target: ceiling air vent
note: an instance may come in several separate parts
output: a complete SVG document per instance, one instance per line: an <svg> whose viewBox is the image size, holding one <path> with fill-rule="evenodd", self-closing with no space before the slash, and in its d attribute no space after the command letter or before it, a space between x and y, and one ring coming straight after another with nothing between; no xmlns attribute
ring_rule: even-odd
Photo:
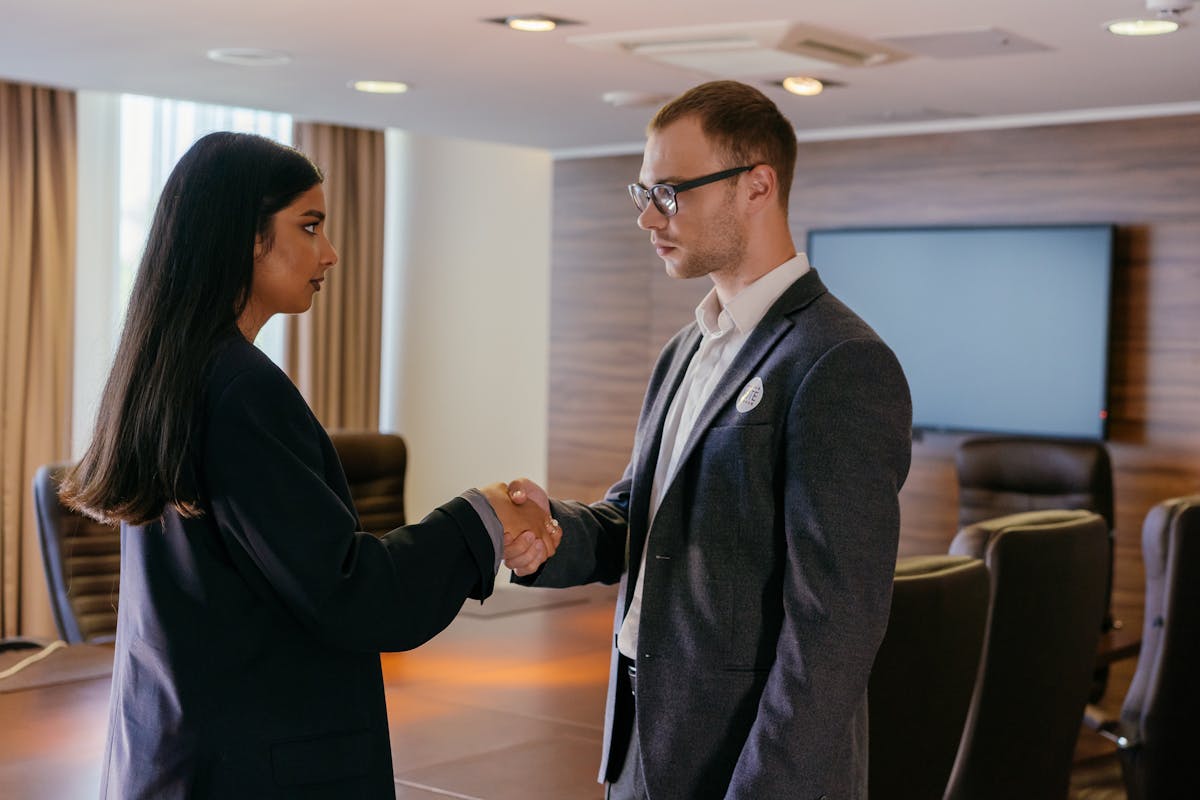
<svg viewBox="0 0 1200 800"><path fill-rule="evenodd" d="M801 23L779 21L686 27L576 36L567 40L573 44L601 51L632 55L717 76L732 78L804 73L842 67L855 68L883 65L906 58L908 54L893 46L845 33Z"/></svg>

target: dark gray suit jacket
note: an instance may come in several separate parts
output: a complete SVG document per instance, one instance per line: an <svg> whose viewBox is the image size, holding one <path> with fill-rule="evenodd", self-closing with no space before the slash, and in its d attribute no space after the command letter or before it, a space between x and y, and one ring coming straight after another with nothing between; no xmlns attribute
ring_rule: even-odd
<svg viewBox="0 0 1200 800"><path fill-rule="evenodd" d="M614 626L618 629L631 601L643 549L649 544L638 647L638 730L651 800L866 798L867 677L887 623L899 529L898 493L908 471L911 445L911 405L906 380L894 355L866 324L829 293L812 270L788 288L755 329L702 411L648 533L649 500L665 415L701 336L693 323L668 342L653 371L638 426L630 466L600 504L552 501L565 533L559 551L534 576L518 581L546 587L621 581ZM633 703L613 649L601 781L616 778L631 730ZM735 406L745 386L757 376L763 383L761 402L743 414Z"/></svg>
<svg viewBox="0 0 1200 800"><path fill-rule="evenodd" d="M222 349L211 368L198 414L201 424L193 456L203 490L203 517L184 518L171 508L155 524L123 529L119 612L108 740L101 796L115 800L207 798L394 798L395 790L379 651L414 648L445 628L468 596L490 595L494 573L494 548L479 516L465 499L454 499L422 520L378 539L361 531L342 468L330 440L292 383L260 352L239 336Z"/></svg>

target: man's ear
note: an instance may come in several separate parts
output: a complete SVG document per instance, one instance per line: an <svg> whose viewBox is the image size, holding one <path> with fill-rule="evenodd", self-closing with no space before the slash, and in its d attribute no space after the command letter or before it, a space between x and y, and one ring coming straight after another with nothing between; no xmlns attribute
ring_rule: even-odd
<svg viewBox="0 0 1200 800"><path fill-rule="evenodd" d="M776 172L769 164L759 164L746 174L746 184L749 190L747 197L752 210L758 210L774 203L778 190L778 182Z"/></svg>

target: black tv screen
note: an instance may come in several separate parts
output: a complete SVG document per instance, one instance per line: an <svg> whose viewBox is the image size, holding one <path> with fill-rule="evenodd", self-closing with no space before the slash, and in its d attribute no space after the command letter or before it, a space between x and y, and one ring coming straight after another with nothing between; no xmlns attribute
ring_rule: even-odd
<svg viewBox="0 0 1200 800"><path fill-rule="evenodd" d="M868 322L895 351L907 376L913 396L914 429L982 432L1100 439L1105 436L1108 339L1114 225L1048 225L1022 226L812 230L808 235L807 256L829 289Z"/></svg>

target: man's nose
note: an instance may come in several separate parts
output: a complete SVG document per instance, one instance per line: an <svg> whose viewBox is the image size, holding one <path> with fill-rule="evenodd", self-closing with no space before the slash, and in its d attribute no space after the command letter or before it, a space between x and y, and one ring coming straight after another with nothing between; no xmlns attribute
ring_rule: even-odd
<svg viewBox="0 0 1200 800"><path fill-rule="evenodd" d="M640 228L644 230L659 230L666 226L667 217L651 201L639 214L637 218L637 223Z"/></svg>

